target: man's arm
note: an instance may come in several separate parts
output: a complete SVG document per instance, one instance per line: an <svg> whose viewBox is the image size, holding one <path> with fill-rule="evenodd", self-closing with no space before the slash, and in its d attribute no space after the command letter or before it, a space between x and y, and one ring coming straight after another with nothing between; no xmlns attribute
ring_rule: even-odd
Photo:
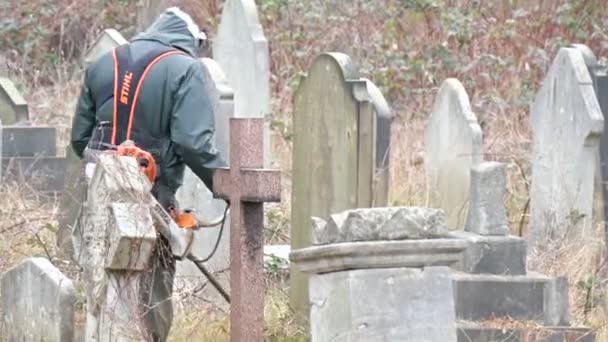
<svg viewBox="0 0 608 342"><path fill-rule="evenodd" d="M83 153L91 137L95 124L95 108L94 101L92 98L89 87L87 85L87 79L88 72L85 72L85 75L75 113L72 121L71 140L72 149L80 159L83 157Z"/></svg>
<svg viewBox="0 0 608 342"><path fill-rule="evenodd" d="M180 84L178 89L174 96L174 101L171 128L171 139L176 146L176 151L182 158L186 164L205 184L213 192L213 174L216 169L226 165L215 145L215 125L211 99L208 93L201 62L197 61L190 65Z"/></svg>

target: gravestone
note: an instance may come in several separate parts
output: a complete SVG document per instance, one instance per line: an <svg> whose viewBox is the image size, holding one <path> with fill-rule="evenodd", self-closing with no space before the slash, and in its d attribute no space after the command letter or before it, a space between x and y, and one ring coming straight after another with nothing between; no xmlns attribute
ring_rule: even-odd
<svg viewBox="0 0 608 342"><path fill-rule="evenodd" d="M470 169L482 161L482 132L475 115L471 110L468 96L462 84L456 79L451 78L444 81L436 98L432 113L428 121L425 131L425 166L431 207L443 208L448 217L448 228L462 230L464 227L468 209L470 178Z"/></svg>
<svg viewBox="0 0 608 342"><path fill-rule="evenodd" d="M470 186L471 200L466 222L466 230L472 232L482 235L507 235L509 231L506 211L504 204L506 185L506 169L504 164L493 162L485 162L471 168Z"/></svg>
<svg viewBox="0 0 608 342"><path fill-rule="evenodd" d="M243 119L231 118L230 123L230 167L217 170L214 175L214 193L219 197L231 202L230 269L231 306L230 311L230 340L238 342L262 341L264 336L264 288L263 257L264 235L263 229L264 211L263 202L279 202L281 194L281 181L280 172L263 169L263 141L264 127L262 119Z"/></svg>
<svg viewBox="0 0 608 342"><path fill-rule="evenodd" d="M508 330L516 336L542 332L551 333L554 338L550 341L594 341L593 332L585 327L570 327L568 283L566 277L550 277L525 271L526 246L523 238L506 235L481 235L466 231L449 231L446 225L446 216L441 209L413 207L353 209L333 214L329 218L313 218L315 245L290 251L290 259L295 268L312 275L310 279L309 318L312 341L345 340L369 340L486 342L495 340L487 336L498 336L502 330L491 325L509 321ZM500 178L502 165L491 162L478 169ZM472 201L471 210L476 211L478 201ZM485 183L490 187L498 186L500 182ZM501 200L491 206L505 206Z"/></svg>
<svg viewBox="0 0 608 342"><path fill-rule="evenodd" d="M59 251L66 257L72 257L74 251L70 237L86 197L87 183L84 170L85 164L73 151L71 145L66 146L65 174L64 172L65 186L60 198L59 211L59 223L56 235L57 246ZM85 68L106 53L110 52L113 48L127 43L123 36L117 31L113 29L104 30L85 54L84 62Z"/></svg>
<svg viewBox="0 0 608 342"><path fill-rule="evenodd" d="M588 237L592 229L591 225L594 189L594 175L596 171L596 161L600 139L604 126L604 121L583 56L578 50L571 48L561 48L553 62L531 107L531 124L534 136L533 143L532 172L530 194L530 215L528 241L534 246L552 239L561 239L565 237L578 238Z"/></svg>
<svg viewBox="0 0 608 342"><path fill-rule="evenodd" d="M201 58L207 72L207 82L209 86L209 93L212 99L216 133L216 147L224 159L228 162L229 158L229 120L234 114L234 103L233 92L219 65L214 60L207 58ZM176 197L180 207L194 209L199 216L206 218L214 218L223 215L225 208L225 201L214 199L213 195L205 185L190 169L186 167L183 184L177 192ZM220 226L212 228L205 228L196 232L191 253L197 260L204 260L209 256L220 234ZM215 271L223 270L229 267L230 253L229 248L230 226L230 220L228 216L224 223L222 234L216 253L209 260L206 265L210 270ZM178 263L177 274L181 276L202 276L197 268L192 263Z"/></svg>
<svg viewBox="0 0 608 342"><path fill-rule="evenodd" d="M147 29L168 6L168 1L164 0L142 0L138 2L137 9L137 32L142 32Z"/></svg>
<svg viewBox="0 0 608 342"><path fill-rule="evenodd" d="M73 241L77 263L83 268L87 300L87 318L86 333L87 339L116 340L144 340L149 333L143 323L144 306L141 302L139 287L144 271L149 272L150 262L156 245L157 231L168 240L175 258L180 261L188 254L192 239L192 232L177 227L167 213L162 210L159 203L155 201L150 191L152 185L139 169L135 158L116 156L110 153L98 153L93 156L95 166L87 194L87 199L83 215L73 234Z"/></svg>
<svg viewBox="0 0 608 342"><path fill-rule="evenodd" d="M104 54L112 50L112 48L129 43L117 30L113 29L105 29L87 51L84 58L84 66L87 67L95 61Z"/></svg>
<svg viewBox="0 0 608 342"><path fill-rule="evenodd" d="M74 340L74 315L76 300L76 292L71 280L64 275L48 259L36 257L25 260L2 275L0 293L2 312L0 324L0 339L4 341L31 341L70 342Z"/></svg>
<svg viewBox="0 0 608 342"><path fill-rule="evenodd" d="M293 123L294 131L293 150L292 213L291 250L311 246L311 216L326 217L331 213L353 208L386 206L388 198L388 178L390 131L392 114L380 91L368 80L361 78L354 64L347 55L339 53L327 53L319 56L313 61L307 76L303 77L295 95ZM307 276L291 267L290 284L292 306L300 311L307 311Z"/></svg>
<svg viewBox="0 0 608 342"><path fill-rule="evenodd" d="M3 54L0 53L0 77L4 78L8 78L8 64L6 58Z"/></svg>
<svg viewBox="0 0 608 342"><path fill-rule="evenodd" d="M268 41L264 35L258 16L257 8L254 0L227 0L224 4L221 19L213 45L213 59L218 62L225 74L234 92L234 109L235 117L263 118L271 114L270 101L270 62ZM271 161L271 153L269 125L266 121L264 135L264 159L267 166Z"/></svg>
<svg viewBox="0 0 608 342"><path fill-rule="evenodd" d="M8 78L0 77L0 119L4 126L19 123L23 123L29 120L28 104L23 97L12 81Z"/></svg>
<svg viewBox="0 0 608 342"><path fill-rule="evenodd" d="M595 201L597 201L595 206L600 214L600 220L603 221L607 242L608 240L608 135L605 128L600 141L596 173L596 179L595 190L596 194ZM580 51L586 64L593 83L594 89L604 118L608 117L608 66L599 64L595 55L586 45L578 44L573 44L572 47Z"/></svg>

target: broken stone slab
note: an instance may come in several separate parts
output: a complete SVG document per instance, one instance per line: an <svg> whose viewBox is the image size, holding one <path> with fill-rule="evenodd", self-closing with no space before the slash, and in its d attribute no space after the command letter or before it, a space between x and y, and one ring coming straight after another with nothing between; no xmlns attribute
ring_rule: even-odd
<svg viewBox="0 0 608 342"><path fill-rule="evenodd" d="M535 321L548 326L569 326L569 309L568 286L566 278L552 278L541 275L515 276L485 275L473 275L461 273L453 273L454 285L454 296L457 318L469 321L478 321L499 318L507 318L515 320Z"/></svg>
<svg viewBox="0 0 608 342"><path fill-rule="evenodd" d="M331 215L326 223L321 218L313 217L312 221L315 243L319 245L332 243L364 241L390 240L438 238L445 235L447 231L445 215L443 211L439 209L415 207L387 207L383 208L360 208L345 211Z"/></svg>
<svg viewBox="0 0 608 342"><path fill-rule="evenodd" d="M448 266L456 270L464 270L465 254L469 242L459 239L429 239L425 240L370 241L366 242L349 242L336 244L316 246L295 250L290 253L290 260L299 271L310 273L316 273L335 272L353 269L442 266Z"/></svg>
<svg viewBox="0 0 608 342"><path fill-rule="evenodd" d="M465 272L475 274L521 275L525 275L527 271L526 266L526 261L527 251L525 239L514 236L485 236L467 232L461 232L455 231L448 234L450 238L462 239L470 242L465 257Z"/></svg>
<svg viewBox="0 0 608 342"><path fill-rule="evenodd" d="M508 222L504 202L506 187L506 169L504 163L492 162L485 162L471 168L471 174L470 179L471 185L470 203L465 228L466 231L473 232L482 235L505 235L509 234Z"/></svg>
<svg viewBox="0 0 608 342"><path fill-rule="evenodd" d="M312 275L310 279L310 316L312 341L406 341L457 342L452 283L449 269L445 267L429 267L424 269L392 268L356 270Z"/></svg>
<svg viewBox="0 0 608 342"><path fill-rule="evenodd" d="M155 249L156 235L149 210L145 205L130 203L112 203L112 207L113 219L109 228L109 249L106 258L106 264L105 268L109 270L120 270L143 271L149 263Z"/></svg>
<svg viewBox="0 0 608 342"><path fill-rule="evenodd" d="M51 262L44 258L35 257L27 259L9 270L2 276L0 290L2 313L0 329L0 339L4 341L30 341L71 342L74 338L74 309L76 301L76 293L72 281L64 275Z"/></svg>
<svg viewBox="0 0 608 342"><path fill-rule="evenodd" d="M458 342L487 342L491 341L502 342L518 342L539 341L562 342L595 342L595 333L590 328L576 327L551 327L553 326L524 328L512 327L514 328L506 327L496 328L479 326L472 324L458 324Z"/></svg>
<svg viewBox="0 0 608 342"><path fill-rule="evenodd" d="M3 133L2 136L2 157L23 157L46 156L56 156L57 152L56 147L56 128L49 126L2 126Z"/></svg>

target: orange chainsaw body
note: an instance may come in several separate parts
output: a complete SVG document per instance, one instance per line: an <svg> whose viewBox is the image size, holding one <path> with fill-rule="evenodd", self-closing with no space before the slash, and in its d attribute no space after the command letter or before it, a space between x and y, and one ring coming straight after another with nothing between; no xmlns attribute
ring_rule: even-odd
<svg viewBox="0 0 608 342"><path fill-rule="evenodd" d="M126 144L124 145L116 146L115 154L123 156L128 156L133 157L136 159L142 173L149 179L151 183L155 183L157 171L155 161L151 154L133 144ZM198 229L198 223L194 214L187 210L181 213L177 208L171 208L169 213L172 218L180 228L191 229Z"/></svg>

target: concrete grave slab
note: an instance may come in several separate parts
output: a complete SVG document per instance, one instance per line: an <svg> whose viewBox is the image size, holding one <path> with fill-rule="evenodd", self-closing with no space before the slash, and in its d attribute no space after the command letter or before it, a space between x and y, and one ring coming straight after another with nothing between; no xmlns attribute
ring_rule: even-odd
<svg viewBox="0 0 608 342"><path fill-rule="evenodd" d="M449 270L443 267L430 267L423 270L402 268L368 269L312 275L310 279L310 316L312 341L409 341L432 342L453 342L457 341L454 305Z"/></svg>
<svg viewBox="0 0 608 342"><path fill-rule="evenodd" d="M20 126L12 125L2 127L3 132L2 137L2 157L23 157L46 156L57 156L56 143L56 131L55 127L47 126Z"/></svg>
<svg viewBox="0 0 608 342"><path fill-rule="evenodd" d="M5 182L16 182L32 188L43 193L54 192L61 192L64 187L65 162L65 158L61 157L46 157L21 157L3 158L2 165L2 177Z"/></svg>
<svg viewBox="0 0 608 342"><path fill-rule="evenodd" d="M525 239L514 236L484 236L466 232L453 232L448 235L451 238L463 239L470 242L470 246L467 249L465 257L465 272L475 274L519 275L524 275L527 273L526 264L527 248Z"/></svg>
<svg viewBox="0 0 608 342"><path fill-rule="evenodd" d="M499 318L509 318L514 320L533 321L546 325L558 326L569 325L569 305L567 280L563 278L552 278L541 275L513 276L485 275L473 275L458 273L452 275L454 282L454 297L457 319L476 321Z"/></svg>
<svg viewBox="0 0 608 342"><path fill-rule="evenodd" d="M469 242L459 239L427 239L421 240L374 241L362 242L350 242L316 246L295 250L290 253L290 260L295 268L300 272L315 273L335 272L353 269L408 267L417 268L431 266L448 266L456 270L464 270L465 254Z"/></svg>
<svg viewBox="0 0 608 342"><path fill-rule="evenodd" d="M532 327L528 328L501 328L481 327L469 324L458 325L458 342L527 342L536 341L559 342L595 342L595 334L590 328L562 327L552 327L550 326L539 328Z"/></svg>
<svg viewBox="0 0 608 342"><path fill-rule="evenodd" d="M36 257L27 259L9 270L2 276L0 289L2 309L0 332L0 339L7 341L32 341L71 342L74 338L74 315L76 300L76 293L72 281L60 272L48 259Z"/></svg>

